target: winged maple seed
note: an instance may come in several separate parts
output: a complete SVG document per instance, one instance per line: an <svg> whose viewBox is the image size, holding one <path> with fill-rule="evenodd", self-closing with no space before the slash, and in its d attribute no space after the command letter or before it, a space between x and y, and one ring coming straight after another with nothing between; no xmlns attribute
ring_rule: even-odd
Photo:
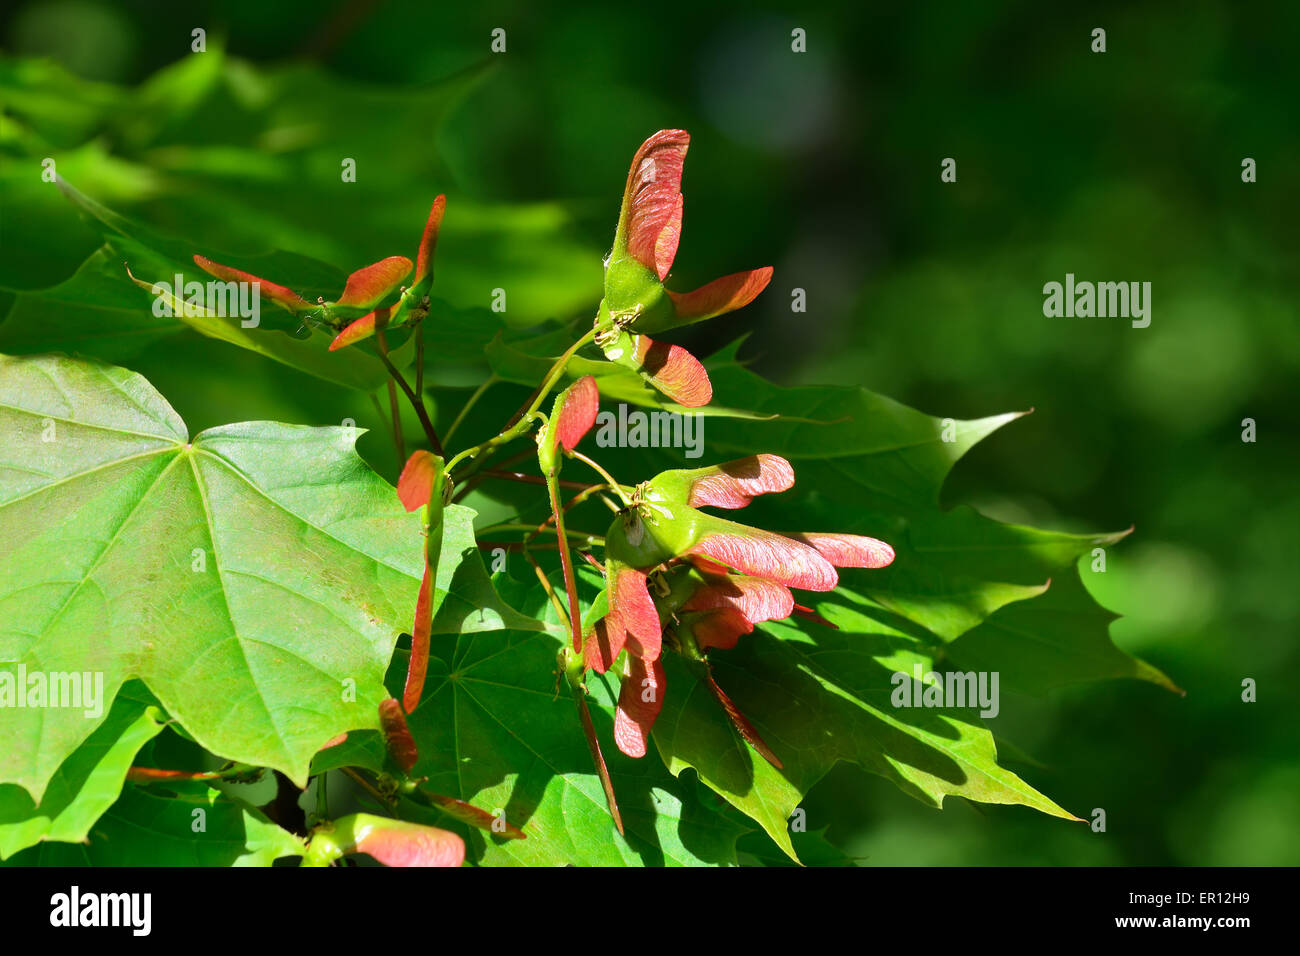
<svg viewBox="0 0 1300 956"><path fill-rule="evenodd" d="M427 294L433 279L432 260L445 207L445 196L439 195L433 202L417 254L411 286L401 287L414 268L411 260L403 256L390 256L350 274L338 300L311 303L289 288L196 254L192 260L204 271L223 281L256 283L261 297L298 317L321 323L338 333L330 346L331 351L356 343L389 326L413 324L424 318L428 310ZM400 287L400 296L388 306L379 305Z"/></svg>
<svg viewBox="0 0 1300 956"><path fill-rule="evenodd" d="M578 380L558 395L552 409L552 413L538 435L539 461L543 475L558 476L562 462L557 456L561 448L567 453L572 452L594 424L598 413L599 391L595 377L588 375Z"/></svg>
<svg viewBox="0 0 1300 956"><path fill-rule="evenodd" d="M416 260L414 277L411 286L403 290L399 299L393 305L379 308L357 319L344 328L330 345L332 351L354 344L371 336L387 327L409 324L421 321L429 311L428 294L433 282L433 259L446 203L444 194L434 199L421 239Z"/></svg>
<svg viewBox="0 0 1300 956"><path fill-rule="evenodd" d="M465 857L464 841L459 835L439 828L357 812L323 825L313 831L304 860L306 866L329 866L346 853L365 853L388 867L460 867Z"/></svg>
<svg viewBox="0 0 1300 956"><path fill-rule="evenodd" d="M623 198L613 248L605 265L604 295L595 323L595 340L610 361L638 372L647 382L682 406L694 407L707 404L712 399L712 387L705 369L695 357L679 346L654 341L649 334L672 330L747 306L769 283L773 268L765 267L725 276L689 293L672 292L663 285L674 261L682 229L684 199L680 188L689 135L685 130L662 130L645 141L634 156Z"/></svg>
<svg viewBox="0 0 1300 956"><path fill-rule="evenodd" d="M418 705L426 676L432 627L433 589L436 583L443 536L443 512L451 497L452 487L444 469L442 457L425 450L419 450L412 454L404 467L398 482L397 493L407 511L413 512L425 507L425 562L412 631L412 647L402 705L409 714Z"/></svg>
<svg viewBox="0 0 1300 956"><path fill-rule="evenodd" d="M418 750L410 731L400 704L395 699L387 698L379 704L379 715L387 749L394 761L403 772L409 772L418 761Z"/></svg>

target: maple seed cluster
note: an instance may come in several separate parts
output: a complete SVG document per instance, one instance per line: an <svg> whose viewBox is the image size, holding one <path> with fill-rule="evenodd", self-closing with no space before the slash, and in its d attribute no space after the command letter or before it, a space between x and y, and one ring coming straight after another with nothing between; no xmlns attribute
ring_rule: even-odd
<svg viewBox="0 0 1300 956"><path fill-rule="evenodd" d="M605 570L609 611L585 639L584 664L600 674L614 666L621 650L628 650L615 724L615 739L621 751L637 758L646 752L647 736L662 706L665 683L661 655L666 635L676 651L691 661L704 661L709 648L730 649L758 623L786 618L797 611L812 616L811 610L795 602L790 588L827 592L838 584L836 568L883 568L894 560L894 552L886 543L866 536L830 533L777 533L740 524L697 510L706 507L733 509L746 506L756 495L787 490L795 483L791 465L778 455L762 454L707 468L664 472L635 489L631 506L615 519L607 534ZM744 736L774 765L781 764L707 674L710 687Z"/></svg>
<svg viewBox="0 0 1300 956"><path fill-rule="evenodd" d="M417 325L427 316L430 304L428 294L433 282L433 257L446 204L445 196L439 195L433 201L414 264L405 256L390 256L349 274L342 293L337 300L327 301L321 296L314 304L287 287L195 254L193 262L206 272L223 281L258 283L260 296L300 320L300 329L305 332L310 327L325 328L336 334L328 349L334 351L361 341L389 328ZM381 306L395 291L400 294L395 302ZM402 285L414 269L411 285Z"/></svg>

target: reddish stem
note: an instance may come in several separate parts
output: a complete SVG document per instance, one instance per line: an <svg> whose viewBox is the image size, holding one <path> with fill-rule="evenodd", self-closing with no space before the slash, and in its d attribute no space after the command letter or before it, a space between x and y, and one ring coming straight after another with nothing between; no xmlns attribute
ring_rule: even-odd
<svg viewBox="0 0 1300 956"><path fill-rule="evenodd" d="M430 446L434 452L440 456L444 456L444 451L424 404L422 396L417 396L400 372L392 363L388 357L386 342L378 335L378 354L392 380L403 391L420 421Z"/></svg>
<svg viewBox="0 0 1300 956"><path fill-rule="evenodd" d="M220 774L213 772L192 772L132 766L127 772L126 779L131 782L142 783L173 780L203 780L219 778Z"/></svg>
<svg viewBox="0 0 1300 956"><path fill-rule="evenodd" d="M531 484L542 485L547 484L547 479L540 476L536 476L523 473L492 469L486 469L480 473L486 478L493 478ZM580 490L584 490L593 486L582 482L556 479L556 483L562 487Z"/></svg>
<svg viewBox="0 0 1300 956"><path fill-rule="evenodd" d="M547 485L556 531L568 603L574 653L582 653L582 632L581 611L577 596L576 581L572 559L563 520L564 510L559 500L558 481L552 476L548 476Z"/></svg>
<svg viewBox="0 0 1300 956"><path fill-rule="evenodd" d="M606 795L608 807L619 835L626 835L612 782L596 733L581 685L570 680L570 688L576 701L585 736L591 756Z"/></svg>

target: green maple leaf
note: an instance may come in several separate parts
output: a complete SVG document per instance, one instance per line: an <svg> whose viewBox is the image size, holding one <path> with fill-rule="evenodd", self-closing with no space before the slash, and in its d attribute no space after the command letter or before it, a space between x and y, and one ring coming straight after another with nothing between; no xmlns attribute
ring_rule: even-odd
<svg viewBox="0 0 1300 956"><path fill-rule="evenodd" d="M158 709L119 697L107 718L90 737L65 760L47 788L38 808L26 790L16 784L0 784L0 860L42 841L80 842L85 839L94 823L114 802L121 791L126 774L139 750L162 730Z"/></svg>
<svg viewBox="0 0 1300 956"><path fill-rule="evenodd" d="M1076 568L1054 578L1052 586L1040 599L1002 608L951 646L948 657L954 667L964 670L998 670L1006 688L1038 694L1069 685L1106 679L1127 678L1145 680L1180 694L1185 693L1157 668L1120 650L1109 638L1109 624L1119 616L1098 605L1087 591Z"/></svg>
<svg viewBox="0 0 1300 956"><path fill-rule="evenodd" d="M302 839L271 822L260 812L246 804L215 791L181 793L167 798L130 785L112 807L95 822L84 844L45 843L13 858L8 865L126 867L269 866L277 859L303 856L306 848Z"/></svg>
<svg viewBox="0 0 1300 956"><path fill-rule="evenodd" d="M914 650L908 655L909 637L888 626L849 612L836 615L842 630L811 633L783 625L770 625L745 637L733 652L710 655L716 680L784 763L780 771L769 764L720 720L717 702L694 671L674 656L668 659L664 708L654 729L656 746L674 774L690 766L726 800L755 820L793 859L795 852L788 828L790 818L805 794L841 759L891 780L908 793L937 808L949 794L987 803L1021 804L1061 818L1077 819L999 764L993 739L973 712L893 707L893 672L910 673L914 663L929 671L934 661Z"/></svg>
<svg viewBox="0 0 1300 956"><path fill-rule="evenodd" d="M0 324L0 350L11 354L57 350L95 356L111 362L127 358L153 343L180 331L178 320L155 316L139 289L125 279L121 256L107 245L90 256L70 278L52 288L19 294L5 321Z"/></svg>
<svg viewBox="0 0 1300 956"><path fill-rule="evenodd" d="M279 769L304 784L313 753L345 730L378 727L377 704L387 696L382 680L399 632L409 627L423 566L421 522L402 508L392 488L356 456L352 430L249 422L212 429L190 439L176 413L142 378L122 369L56 356L0 360L0 537L8 546L0 559L0 690L6 675L70 672L102 674L104 711L126 679L141 678L170 715L202 746L227 759ZM78 709L0 707L0 783L19 783L39 802L53 773L103 722ZM474 547L471 510L449 507L437 585L435 632L542 626L512 610L495 595Z"/></svg>

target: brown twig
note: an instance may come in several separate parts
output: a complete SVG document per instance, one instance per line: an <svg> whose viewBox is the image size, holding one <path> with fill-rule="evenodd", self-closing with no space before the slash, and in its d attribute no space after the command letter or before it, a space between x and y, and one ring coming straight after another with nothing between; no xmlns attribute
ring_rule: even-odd
<svg viewBox="0 0 1300 956"><path fill-rule="evenodd" d="M481 473L486 478L494 478L498 479L538 485L546 485L546 479L542 477L519 472L514 472L495 469L485 469ZM566 480L557 480L557 484L562 487L579 490L585 490L592 486L588 483Z"/></svg>
<svg viewBox="0 0 1300 956"><path fill-rule="evenodd" d="M389 397L390 412L392 423L392 434L397 455L399 469L403 467L406 461L406 456L400 418L400 411L394 382L390 379L387 383L387 389Z"/></svg>
<svg viewBox="0 0 1300 956"><path fill-rule="evenodd" d="M417 396L402 374L396 368L389 359L387 347L382 332L377 332L377 338L379 345L378 354L389 373L391 378L402 390L419 418L427 439L435 454L442 456L444 452L428 413L421 398Z"/></svg>
<svg viewBox="0 0 1300 956"><path fill-rule="evenodd" d="M341 771L366 791L384 807L392 807L392 801L387 798L371 784L358 773L350 767L343 767Z"/></svg>

